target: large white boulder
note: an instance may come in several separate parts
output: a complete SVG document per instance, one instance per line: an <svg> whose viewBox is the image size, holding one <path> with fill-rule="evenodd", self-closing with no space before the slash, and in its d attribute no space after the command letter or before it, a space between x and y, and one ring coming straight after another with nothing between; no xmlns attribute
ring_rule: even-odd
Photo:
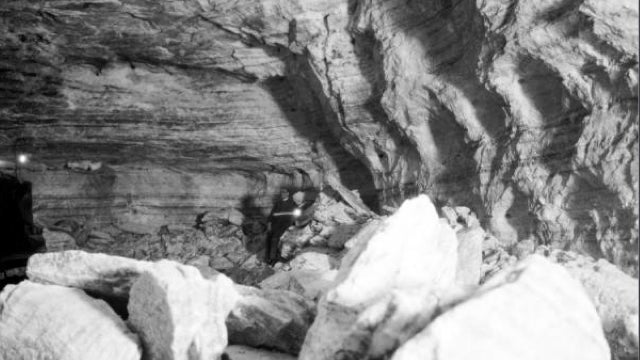
<svg viewBox="0 0 640 360"><path fill-rule="evenodd" d="M368 237L360 237L349 245L350 250L343 259L335 284L320 300L316 319L309 331L300 354L300 359L335 359L346 354L351 358L382 357L423 327L431 316L440 295L455 282L457 255L457 240L454 232L444 221L440 221L433 205L425 194L405 202L397 212L386 220Z"/></svg>
<svg viewBox="0 0 640 360"><path fill-rule="evenodd" d="M141 350L138 337L129 330L126 325L105 302L89 297L82 290L53 285L45 285L23 280L19 285L7 285L0 295L0 359L13 360L140 360Z"/></svg>
<svg viewBox="0 0 640 360"><path fill-rule="evenodd" d="M227 331L224 321L238 299L238 295L233 286L233 282L221 273L210 279L204 279L196 268L165 260L155 263L136 280L131 289L128 307L130 325L140 335L147 359L180 360L206 360L217 359L227 345Z"/></svg>
<svg viewBox="0 0 640 360"><path fill-rule="evenodd" d="M139 275L150 268L152 263L123 257L97 253L90 253L78 250L68 250L52 253L33 254L29 259L27 266L27 275L30 280L47 284L54 284L84 289L105 296L126 298L133 283Z"/></svg>
<svg viewBox="0 0 640 360"><path fill-rule="evenodd" d="M638 340L639 290L638 281L622 271L604 259L596 261L589 257L566 251L555 250L549 254L549 259L561 265L576 279L581 283L596 309L601 319L602 325L613 353L614 359L634 359L638 357Z"/></svg>
<svg viewBox="0 0 640 360"><path fill-rule="evenodd" d="M605 360L610 358L609 348L604 336L596 310L579 283L573 279L563 268L539 256L534 255L510 270L499 273L467 299L450 309L441 309L444 313L438 317L427 327L400 347L393 355L392 360L433 360L440 359L453 360L472 359L503 360L566 359Z"/></svg>

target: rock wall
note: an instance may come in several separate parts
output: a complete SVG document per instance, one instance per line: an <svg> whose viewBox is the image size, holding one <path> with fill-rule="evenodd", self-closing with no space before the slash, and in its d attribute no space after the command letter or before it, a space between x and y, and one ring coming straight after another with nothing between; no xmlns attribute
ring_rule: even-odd
<svg viewBox="0 0 640 360"><path fill-rule="evenodd" d="M337 174L346 186L369 196L376 188L381 205L397 206L403 198L425 191L441 205L464 205L474 209L487 229L506 245L525 240L580 250L608 259L635 276L638 271L638 5L636 1L556 0L529 2L514 0L425 0L421 1L341 0L286 1L280 0L220 1L193 0L158 2L138 0L98 0L33 3L17 1L1 3L0 150L7 172L14 154L23 150L33 158L21 175L33 182L37 216L41 219L80 218L99 227L110 222L155 228L168 223L191 223L197 214L209 210L222 216L230 208L268 208L272 194L282 185L321 186L326 174ZM67 161L101 161L100 170L66 169Z"/></svg>

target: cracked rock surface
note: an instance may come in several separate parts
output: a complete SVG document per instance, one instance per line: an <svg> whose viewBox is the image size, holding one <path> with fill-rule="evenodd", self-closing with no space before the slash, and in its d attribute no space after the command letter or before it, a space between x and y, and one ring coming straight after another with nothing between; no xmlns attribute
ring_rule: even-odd
<svg viewBox="0 0 640 360"><path fill-rule="evenodd" d="M266 211L271 205L271 196L282 186L320 187L330 174L350 189L358 189L368 204L398 206L403 199L420 191L428 193L439 205L468 206L476 212L483 226L506 245L524 241L581 251L608 260L637 278L638 268L638 5L637 1L549 0L534 2L511 0L401 2L397 0L251 0L247 1L183 0L156 2L142 0L48 1L44 2L4 1L0 6L0 157L9 163L16 151L30 153L32 161L21 170L22 176L33 182L37 219L46 224L72 218L94 232L111 225L138 234L157 234L162 225L193 223L197 215L206 211L225 219L232 209Z"/></svg>

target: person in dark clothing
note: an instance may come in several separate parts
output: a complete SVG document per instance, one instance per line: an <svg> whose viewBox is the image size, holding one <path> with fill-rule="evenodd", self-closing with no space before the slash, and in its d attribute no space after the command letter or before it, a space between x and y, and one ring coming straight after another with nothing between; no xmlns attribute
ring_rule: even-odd
<svg viewBox="0 0 640 360"><path fill-rule="evenodd" d="M265 260L269 265L274 265L279 259L279 250L278 252L280 238L289 227L293 224L294 220L293 210L296 208L296 204L289 195L289 191L285 189L281 189L281 197L275 204L268 218L269 224L269 228L266 239Z"/></svg>

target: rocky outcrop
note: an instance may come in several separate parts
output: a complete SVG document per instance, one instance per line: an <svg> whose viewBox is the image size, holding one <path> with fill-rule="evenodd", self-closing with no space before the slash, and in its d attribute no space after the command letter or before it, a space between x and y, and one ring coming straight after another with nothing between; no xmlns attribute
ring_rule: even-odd
<svg viewBox="0 0 640 360"><path fill-rule="evenodd" d="M322 297L318 305L318 314L306 337L299 359L334 359L344 355L350 358L378 358L386 355L424 326L433 314L440 296L453 284L456 275L457 243L454 231L444 222L438 218L435 208L425 195L411 200L407 200L395 214L383 222L371 237L360 239L343 258L334 286Z"/></svg>
<svg viewBox="0 0 640 360"><path fill-rule="evenodd" d="M20 169L21 176L33 182L36 217L45 224L72 218L93 231L112 225L151 237L164 225L189 224L206 211L223 220L235 209L249 216L270 207L272 195L282 186L306 187L332 185L359 190L365 202L375 206L375 187L383 205L397 206L406 197L425 191L440 204L469 205L498 240L508 244L523 241L577 249L608 260L633 275L637 274L638 210L638 5L636 1L559 0L531 3L515 0L402 2L397 0L257 0L219 3L190 0L159 5L138 0L116 1L98 0L87 4L77 1L34 4L23 0L0 4L1 28L0 100L2 168L10 172L17 151L29 153L31 162Z"/></svg>
<svg viewBox="0 0 640 360"><path fill-rule="evenodd" d="M63 360L104 359L140 360L141 355L140 342L137 335L133 334L107 304L100 300L91 298L81 290L52 285L43 285L28 281L24 281L19 284L6 286L0 295L0 359L56 359Z"/></svg>
<svg viewBox="0 0 640 360"><path fill-rule="evenodd" d="M156 263L138 277L131 288L128 306L129 317L128 322L134 331L139 334L144 348L145 359L198 360L217 359L227 345L227 331L225 320L239 298L233 286L233 282L220 273L216 278L205 280L195 268L164 260Z"/></svg>
<svg viewBox="0 0 640 360"><path fill-rule="evenodd" d="M420 359L531 359L610 359L610 353L595 309L578 282L570 277L568 273L560 267L539 256L533 256L512 269L501 273L468 298L446 310L422 331L399 348L390 359L397 360ZM459 342L464 338L464 346Z"/></svg>
<svg viewBox="0 0 640 360"><path fill-rule="evenodd" d="M230 313L226 321L230 344L239 344L254 347L265 347L292 354L298 354L304 340L305 335L315 316L315 304L299 295L288 291L268 290L262 290L245 286L235 286L240 296L238 301Z"/></svg>

